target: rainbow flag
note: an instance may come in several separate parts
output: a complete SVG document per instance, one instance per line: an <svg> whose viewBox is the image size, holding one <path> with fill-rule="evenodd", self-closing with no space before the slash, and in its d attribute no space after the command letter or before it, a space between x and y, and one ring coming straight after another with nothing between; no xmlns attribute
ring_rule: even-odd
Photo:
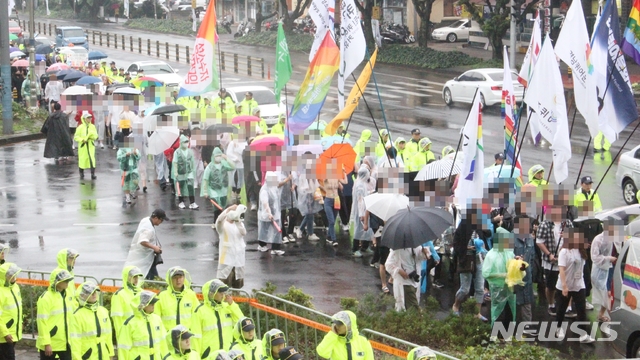
<svg viewBox="0 0 640 360"><path fill-rule="evenodd" d="M625 54L634 59L637 64L640 64L640 0L635 0L629 16L622 43L622 49Z"/></svg>
<svg viewBox="0 0 640 360"><path fill-rule="evenodd" d="M330 33L331 32L327 32L315 56L311 62L304 80L294 101L293 106L288 121L289 130L295 134L300 134L313 123L320 111L325 101L330 88L332 79L339 66L340 51Z"/></svg>
<svg viewBox="0 0 640 360"><path fill-rule="evenodd" d="M623 278L623 285L633 288L633 289L640 290L640 268L627 264L625 264Z"/></svg>
<svg viewBox="0 0 640 360"><path fill-rule="evenodd" d="M516 148L517 132L516 134L518 120L515 115L517 106L515 96L512 77L510 67L507 48L505 45L503 52L503 63L504 65L501 110L503 120L504 118L505 140L505 157L508 162L520 171L520 175L515 182L518 189L523 185L522 174L522 170L519 158L516 158Z"/></svg>
<svg viewBox="0 0 640 360"><path fill-rule="evenodd" d="M208 92L217 90L219 85L218 71L215 53L215 45L218 39L216 32L216 22L215 1L212 0L207 7L206 13L198 31L190 62L190 70L185 76L180 86L178 97L191 96L196 96Z"/></svg>

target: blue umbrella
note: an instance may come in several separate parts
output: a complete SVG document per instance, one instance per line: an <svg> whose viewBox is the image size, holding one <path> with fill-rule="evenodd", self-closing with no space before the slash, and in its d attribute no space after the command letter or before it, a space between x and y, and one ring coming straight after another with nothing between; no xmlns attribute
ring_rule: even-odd
<svg viewBox="0 0 640 360"><path fill-rule="evenodd" d="M72 69L68 69L66 70L61 70L55 73L58 80L64 80L64 79L69 73L73 71Z"/></svg>
<svg viewBox="0 0 640 360"><path fill-rule="evenodd" d="M108 55L98 50L93 50L88 53L88 59L92 61L93 60L98 60L103 59L108 57Z"/></svg>
<svg viewBox="0 0 640 360"><path fill-rule="evenodd" d="M100 78L92 76L85 76L81 78L76 82L76 85L84 85L100 83L103 81Z"/></svg>
<svg viewBox="0 0 640 360"><path fill-rule="evenodd" d="M35 60L38 61L44 61L46 60L46 56L41 54L35 54Z"/></svg>
<svg viewBox="0 0 640 360"><path fill-rule="evenodd" d="M338 144L343 143L348 144L353 147L353 143L350 140L345 138L344 141L342 136L338 135L333 135L335 136L329 136L321 138L320 142L321 146L322 144L323 150L326 150L334 144Z"/></svg>
<svg viewBox="0 0 640 360"><path fill-rule="evenodd" d="M494 165L484 169L484 175L485 179L491 180L497 178L511 178L512 165L502 165L502 169L500 165ZM514 179L518 178L521 174L520 170L517 168L514 169L513 176Z"/></svg>

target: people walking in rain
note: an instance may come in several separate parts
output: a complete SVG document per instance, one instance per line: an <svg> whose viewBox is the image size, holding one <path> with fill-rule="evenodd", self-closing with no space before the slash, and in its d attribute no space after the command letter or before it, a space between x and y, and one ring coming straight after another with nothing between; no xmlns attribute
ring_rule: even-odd
<svg viewBox="0 0 640 360"><path fill-rule="evenodd" d="M521 257L523 261L530 265L525 270L525 275L523 279L524 284L515 286L514 291L516 295L517 317L518 322L532 321L532 307L535 301L533 289L533 268L536 255L536 249L535 240L531 234L532 224L532 219L526 215L521 214L514 217L514 232L516 236L514 247L514 255ZM528 328L524 331L532 332Z"/></svg>
<svg viewBox="0 0 640 360"><path fill-rule="evenodd" d="M611 300L609 296L608 287L608 278L610 270L617 259L613 254L614 243L622 243L623 233L624 229L621 221L611 220L604 220L604 231L595 237L591 245L590 249L593 266L591 270L592 296L592 301L594 305L600 305L600 309L598 313L598 321L606 323L610 321L610 316L609 316Z"/></svg>
<svg viewBox="0 0 640 360"><path fill-rule="evenodd" d="M158 299L155 293L148 290L143 290L135 296L132 302L132 306L134 309L134 315L126 320L123 325L117 339L118 349L118 360L151 360L162 359L168 352L165 340L166 331L162 321L159 316L154 313L154 309Z"/></svg>
<svg viewBox="0 0 640 360"><path fill-rule="evenodd" d="M234 165L234 170L229 173L229 181L232 190L230 202L236 204L240 203L240 196L241 190L244 185L244 174L243 151L247 145L246 143L237 138L237 135L233 135L233 137L227 146L226 150L227 160L230 163Z"/></svg>
<svg viewBox="0 0 640 360"><path fill-rule="evenodd" d="M20 288L16 283L17 277L21 270L16 264L7 262L0 265L0 308L2 311L0 314L0 358L11 360L15 360L15 344L22 339L23 331L23 317L22 300Z"/></svg>
<svg viewBox="0 0 640 360"><path fill-rule="evenodd" d="M38 298L37 305L37 321L38 337L36 341L36 346L40 353L40 360L71 360L71 356L69 331L69 325L72 314L75 309L73 296L67 290L73 280L73 276L69 271L57 268L50 273L49 286L47 290Z"/></svg>
<svg viewBox="0 0 640 360"><path fill-rule="evenodd" d="M165 280L167 285L167 289L160 292L158 295L159 302L156 304L154 312L162 319L165 328L172 328L178 325L183 325L190 328L193 317L193 313L200 303L195 293L191 288L191 276L187 270L178 266L167 269Z"/></svg>
<svg viewBox="0 0 640 360"><path fill-rule="evenodd" d="M124 140L123 147L119 148L117 154L117 160L118 160L121 172L121 186L124 192L126 204L132 203L133 199L137 198L135 192L138 187L139 180L138 165L141 156L139 150L134 147L133 139L128 138Z"/></svg>
<svg viewBox="0 0 640 360"><path fill-rule="evenodd" d="M335 223L341 205L338 191L341 186L348 184L346 172L342 169L335 169L331 170L327 169L328 178L323 181L323 186L319 187L325 192L324 207L328 222L327 227L328 225L327 243L335 247L338 245L335 229Z"/></svg>
<svg viewBox="0 0 640 360"><path fill-rule="evenodd" d="M244 237L247 233L244 223L244 214L247 210L246 206L242 205L232 205L220 214L215 224L215 228L219 236L219 260L217 274L217 278L222 280L227 285L237 289L242 288L244 284L245 260L245 253L246 245Z"/></svg>
<svg viewBox="0 0 640 360"><path fill-rule="evenodd" d="M491 327L501 317L504 325L508 327L509 323L515 321L516 317L516 296L512 288L506 283L509 261L514 259L514 252L510 248L514 238L512 233L502 227L497 227L494 246L487 254L482 264L482 275L489 284L491 296Z"/></svg>
<svg viewBox="0 0 640 360"><path fill-rule="evenodd" d="M73 359L104 359L115 357L112 335L112 328L108 310L104 307L99 305L98 301L100 292L99 286L92 282L84 282L78 289L78 297L79 307L75 310L71 319L69 332L71 340L70 342L72 355Z"/></svg>
<svg viewBox="0 0 640 360"><path fill-rule="evenodd" d="M387 259L384 265L386 269L391 275L393 279L393 292L396 303L395 307L396 311L404 311L412 308L419 311L419 294L420 276L417 270L422 261L431 258L431 253L428 247L419 246L414 248L391 250Z"/></svg>
<svg viewBox="0 0 640 360"><path fill-rule="evenodd" d="M364 336L359 333L355 314L350 311L341 311L332 316L332 322L331 329L316 348L317 353L321 358L341 360L351 359L374 360L373 350L370 343Z"/></svg>
<svg viewBox="0 0 640 360"><path fill-rule="evenodd" d="M150 216L142 219L139 224L131 244L127 258L125 262L125 267L130 266L135 266L140 269L143 274L146 274L144 279L153 280L159 276L156 266L162 264L162 260L160 256L162 249L156 233L156 227L164 221L168 219L164 210L156 208Z"/></svg>
<svg viewBox="0 0 640 360"><path fill-rule="evenodd" d="M58 102L53 105L53 111L47 118L42 127L41 132L46 135L46 139L44 151L44 158L52 158L56 160L75 156L72 146L73 146L73 142L69 132L69 119L67 114L61 111L61 106Z"/></svg>
<svg viewBox="0 0 640 360"><path fill-rule="evenodd" d="M168 352L163 358L163 360L201 360L201 358L197 352L193 351L191 342L194 335L188 328L183 325L178 325L171 329L166 337Z"/></svg>
<svg viewBox="0 0 640 360"><path fill-rule="evenodd" d="M234 170L234 165L228 161L228 157L224 154L220 148L216 147L213 151L211 161L206 168L202 179L201 196L214 202L214 221L214 223L222 211L215 204L216 204L223 209L227 206L227 197L229 185L229 173Z"/></svg>
<svg viewBox="0 0 640 360"><path fill-rule="evenodd" d="M87 111L83 111L81 119L82 119L82 123L76 128L74 139L78 145L78 163L80 174L80 178L84 180L84 173L85 169L90 169L91 175L91 179L94 180L97 178L95 174L96 163L95 158L95 142L98 138L96 127L92 123L93 115Z"/></svg>
<svg viewBox="0 0 640 360"><path fill-rule="evenodd" d="M285 334L281 330L277 329L272 329L264 334L262 341L262 360L279 360L279 352L286 347L286 343Z"/></svg>
<svg viewBox="0 0 640 360"><path fill-rule="evenodd" d="M282 240L280 232L281 227L280 194L278 187L278 176L276 172L267 172L265 182L260 191L259 198L258 223L258 233L259 251L264 252L269 250L268 244L271 244L271 254L281 256L285 253L281 248Z"/></svg>
<svg viewBox="0 0 640 360"><path fill-rule="evenodd" d="M244 354L244 360L262 360L262 343L256 336L255 324L252 319L245 317L239 320L234 327L233 332L233 341L229 348L230 351L237 350L241 350Z"/></svg>
<svg viewBox="0 0 640 360"><path fill-rule="evenodd" d="M171 176L174 182L176 194L177 194L179 203L179 209L186 209L185 201L185 197L188 197L190 204L189 209L195 210L200 207L195 202L195 196L194 183L196 166L194 156L189 147L189 138L184 135L180 135L180 146L173 154L173 159L171 169Z"/></svg>
<svg viewBox="0 0 640 360"><path fill-rule="evenodd" d="M110 313L114 328L117 337L123 324L129 317L134 315L131 303L135 295L139 293L142 289L143 279L144 275L138 267L134 266L125 266L122 272L122 280L123 287L118 290L112 295Z"/></svg>
<svg viewBox="0 0 640 360"><path fill-rule="evenodd" d="M369 244L372 239L373 233L369 227L369 221L368 221L364 199L368 194L368 182L370 179L370 174L367 167L361 167L358 171L358 176L353 187L353 203L350 218L354 224L354 228L352 254L355 257L361 257L363 256L362 252L368 252Z"/></svg>
<svg viewBox="0 0 640 360"><path fill-rule="evenodd" d="M191 325L191 329L195 335L194 348L200 354L202 359L216 359L213 355L215 351L229 348L233 340L233 330L236 324L244 315L229 293L229 287L218 279L213 279L205 283L202 288L204 302L195 309L194 317Z"/></svg>
<svg viewBox="0 0 640 360"><path fill-rule="evenodd" d="M281 219L282 223L282 238L283 244L296 241L296 237L294 234L294 228L296 223L297 211L296 206L297 200L293 183L293 177L291 173L287 174L283 171L279 171L278 174L278 186L280 193ZM285 219L289 223L285 226Z"/></svg>

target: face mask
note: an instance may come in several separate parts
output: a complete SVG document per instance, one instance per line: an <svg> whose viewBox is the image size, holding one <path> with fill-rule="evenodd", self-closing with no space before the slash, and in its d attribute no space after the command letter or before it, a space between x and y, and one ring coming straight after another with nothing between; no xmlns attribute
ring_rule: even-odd
<svg viewBox="0 0 640 360"><path fill-rule="evenodd" d="M214 162L216 163L220 163L222 159L222 157L220 156L215 156L214 158Z"/></svg>
<svg viewBox="0 0 640 360"><path fill-rule="evenodd" d="M182 148L180 149L186 150L188 147L188 142L183 142L185 143L181 143L180 147Z"/></svg>

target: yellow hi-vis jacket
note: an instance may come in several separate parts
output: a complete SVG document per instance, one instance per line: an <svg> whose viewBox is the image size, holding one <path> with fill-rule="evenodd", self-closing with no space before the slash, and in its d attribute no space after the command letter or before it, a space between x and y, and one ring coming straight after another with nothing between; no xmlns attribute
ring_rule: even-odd
<svg viewBox="0 0 640 360"><path fill-rule="evenodd" d="M262 356L262 342L254 335L254 340L248 340L244 338L241 328L241 325L244 318L241 318L236 324L233 330L233 335L234 341L230 344L229 350L241 350L244 354L244 360L261 360Z"/></svg>
<svg viewBox="0 0 640 360"><path fill-rule="evenodd" d="M194 335L191 347L200 353L202 359L215 359L212 354L218 350L228 350L233 340L233 333L234 325L244 316L237 303L229 304L224 301L219 304L214 301L209 299L209 295L212 281L207 281L202 288L204 303L197 308L190 329Z"/></svg>
<svg viewBox="0 0 640 360"><path fill-rule="evenodd" d="M88 304L86 306L80 307L75 311L71 319L70 338L72 360L107 360L115 355L112 337L112 328L108 310L96 303L92 305Z"/></svg>
<svg viewBox="0 0 640 360"><path fill-rule="evenodd" d="M124 286L113 294L111 301L111 310L110 314L113 322L113 327L117 336L125 320L134 315L134 310L131 306L131 303L135 295L140 292L141 289L142 279L139 280L138 286L132 286L128 281L130 271L136 267L134 266L127 266L123 269L122 276Z"/></svg>
<svg viewBox="0 0 640 360"><path fill-rule="evenodd" d="M10 267L15 265L11 263L5 263L0 268L0 343L5 343L7 342L5 338L7 335L11 335L14 342L21 340L23 331L22 322L23 313L22 308L22 301L20 289L16 283L12 284L6 282L6 274Z"/></svg>
<svg viewBox="0 0 640 360"><path fill-rule="evenodd" d="M66 248L59 251L56 258L57 260L58 269L63 269L69 271L72 276L74 275L73 268L69 269L67 261L68 253L70 249ZM73 302L72 307L75 310L79 305L76 296L77 296L75 283L72 279L66 291L71 298ZM94 163L95 165L95 160Z"/></svg>
<svg viewBox="0 0 640 360"><path fill-rule="evenodd" d="M155 308L154 313L161 317L165 329L172 329L178 325L183 325L190 329L192 320L193 313L200 303L195 292L190 287L191 283L189 273L184 269L173 267L168 270L165 279L169 287L158 294L159 301L155 304ZM179 292L172 287L171 279L174 273L178 269L185 272L184 290Z"/></svg>
<svg viewBox="0 0 640 360"><path fill-rule="evenodd" d="M408 167L410 172L415 172L419 171L426 165L431 162L436 160L434 153L430 150L421 150L413 155L410 159L409 165ZM405 150L406 152L406 147Z"/></svg>
<svg viewBox="0 0 640 360"><path fill-rule="evenodd" d="M574 197L574 205L580 209L584 201L590 200L591 196L593 196L593 209L594 212L598 212L603 210L602 206L601 201L597 192L594 196L594 189L590 190L588 194L585 194L583 190L579 189Z"/></svg>
<svg viewBox="0 0 640 360"><path fill-rule="evenodd" d="M338 336L335 332L331 331L326 335L316 349L318 355L323 358L334 360L374 360L372 347L368 340L363 336L359 334L356 322L356 315L350 311L342 311L335 315L343 314L348 315L348 319L336 318L347 325L347 334L344 336Z"/></svg>
<svg viewBox="0 0 640 360"><path fill-rule="evenodd" d="M72 298L68 290L74 283L70 283L66 291L60 292L56 290L58 274L68 271L58 268L51 271L49 288L41 295L37 302L37 318L38 338L36 342L36 347L40 350L44 351L46 345L51 345L53 351L66 351L69 340L69 322L73 312L75 302Z"/></svg>
<svg viewBox="0 0 640 360"><path fill-rule="evenodd" d="M161 358L168 353L168 351L164 340L167 333L159 316L154 313L150 314L144 313L144 310L138 310L137 306L140 302L140 292L132 299L132 306L134 309L134 315L127 319L124 323L117 338L118 350L118 360L150 360L153 355L153 360L163 359Z"/></svg>

